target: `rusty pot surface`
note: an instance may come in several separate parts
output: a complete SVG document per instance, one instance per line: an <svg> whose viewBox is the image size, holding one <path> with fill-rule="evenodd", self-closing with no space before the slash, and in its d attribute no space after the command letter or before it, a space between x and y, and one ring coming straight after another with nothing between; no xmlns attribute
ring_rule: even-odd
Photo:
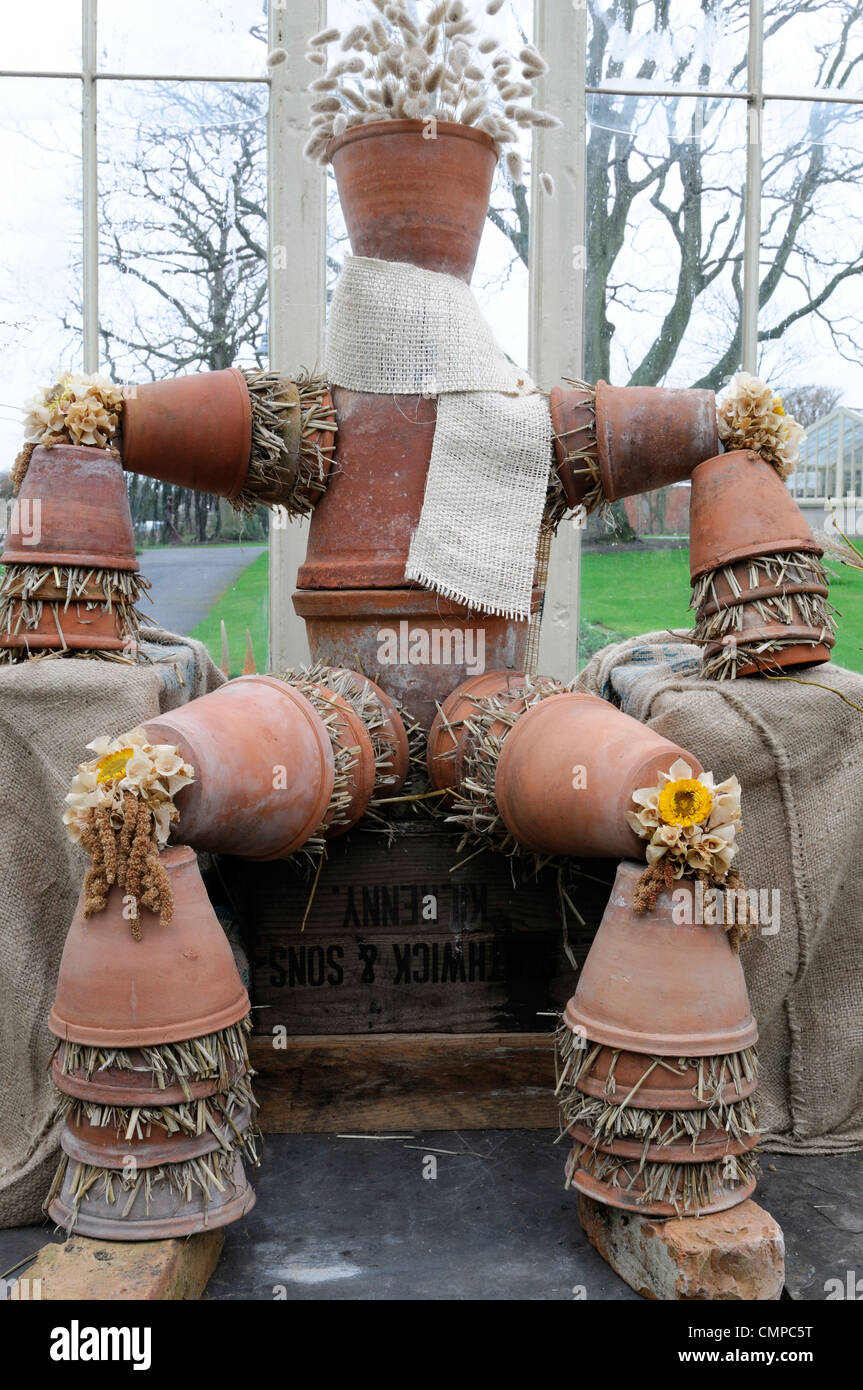
<svg viewBox="0 0 863 1390"><path fill-rule="evenodd" d="M360 393L337 387L332 390L339 425L336 446L336 465L329 478L327 489L312 515L305 562L299 567L297 584L300 589L350 588L355 589L406 587L405 572L411 537L419 524L435 431L437 402L431 398Z"/></svg>
<svg viewBox="0 0 863 1390"><path fill-rule="evenodd" d="M697 775L703 768L694 756L600 698L578 692L552 696L526 712L505 737L494 784L498 809L508 829L520 843L539 853L604 858L643 857L645 845L628 826L624 814L632 808L632 793L639 788L657 783L660 771L667 771L678 757L684 757Z"/></svg>
<svg viewBox="0 0 863 1390"><path fill-rule="evenodd" d="M726 1210L743 1202L754 1193L756 1184L754 1177L744 1182L720 1184L718 1193L714 1201L694 1210L677 1209L671 1202L648 1202L643 1199L644 1179L636 1177L631 1186L615 1186L610 1183L598 1181L582 1166L573 1175L572 1184L578 1191L596 1201L637 1214L672 1218L705 1215ZM637 1165L633 1162L632 1169L633 1173Z"/></svg>
<svg viewBox="0 0 863 1390"><path fill-rule="evenodd" d="M690 510L690 570L692 583L702 574L748 558L789 551L801 551L822 554L799 507L775 469L752 451L738 450L707 459L693 470Z"/></svg>
<svg viewBox="0 0 863 1390"><path fill-rule="evenodd" d="M57 565L139 572L125 478L120 462L104 449L58 444L48 449L38 446L33 452L27 472L14 503L0 563L30 565Z"/></svg>
<svg viewBox="0 0 863 1390"><path fill-rule="evenodd" d="M123 894L118 887L111 888L106 909L85 920L83 891L65 942L49 1029L60 1039L107 1048L143 1047L202 1037L238 1023L249 1012L249 1000L239 978L230 945L210 903L192 850L182 845L166 849L161 857L174 894L174 919L168 926L161 926L158 917L143 907L140 914L141 941L135 940L123 915Z"/></svg>
<svg viewBox="0 0 863 1390"><path fill-rule="evenodd" d="M122 1169L131 1157L139 1168L155 1167L165 1163L184 1163L217 1150L230 1148L236 1132L244 1134L251 1122L251 1107L246 1105L231 1116L231 1126L215 1107L211 1112L217 1133L209 1126L202 1134L192 1135L182 1131L169 1132L153 1124L144 1138L127 1138L113 1126L105 1125L97 1126L67 1118L62 1129L60 1141L62 1150L76 1161L99 1167Z"/></svg>
<svg viewBox="0 0 863 1390"><path fill-rule="evenodd" d="M335 838L347 832L361 818L368 806L375 785L375 757L369 735L361 718L347 700L336 694L325 685L313 685L317 695L330 705L334 714L330 735L340 749L356 749L355 761L349 779L350 804L336 823L333 819L333 812L325 813L327 827L324 833L325 840Z"/></svg>
<svg viewBox="0 0 863 1390"><path fill-rule="evenodd" d="M739 956L733 950L723 925L676 924L672 915L674 904L670 893L662 892L654 909L640 916L632 909L633 895L644 865L624 860L619 867L608 904L566 1013L570 1025L579 1027L591 1041L612 1048L669 1057L705 1057L734 1052L755 1045L757 1034ZM672 891L693 897L693 880L680 879ZM694 918L694 904L690 900L688 916Z"/></svg>
<svg viewBox="0 0 863 1390"><path fill-rule="evenodd" d="M427 768L431 786L437 789L457 788L463 779L468 736L464 723L475 709L475 699L499 696L505 699L509 693L515 700L527 677L521 672L495 670L473 677L455 689L443 702L430 727L427 748Z"/></svg>
<svg viewBox="0 0 863 1390"><path fill-rule="evenodd" d="M557 469L569 507L575 508L582 504L594 485L594 479L582 460L572 458L573 451L593 445L595 454L596 440L595 412L590 394L583 389L572 387L556 387L551 390L549 401L554 437L554 445Z"/></svg>
<svg viewBox="0 0 863 1390"><path fill-rule="evenodd" d="M714 1162L728 1156L738 1156L755 1148L761 1138L757 1133L744 1140L736 1140L719 1126L708 1126L698 1135L695 1145L685 1139L664 1143L657 1142L646 1145L640 1140L629 1138L602 1139L594 1144L594 1133L589 1127L577 1123L569 1126L568 1133L579 1143L592 1145L597 1152L654 1163L673 1163L677 1164Z"/></svg>
<svg viewBox="0 0 863 1390"><path fill-rule="evenodd" d="M160 1088L154 1077L153 1071L139 1050L131 1049L129 1056L132 1068L112 1067L101 1068L89 1074L83 1069L71 1070L64 1074L60 1057L57 1053L52 1060L51 1076L54 1086L62 1093L91 1103L124 1107L141 1106L160 1106L185 1103L189 1098L195 1100L212 1096L240 1074L240 1068L233 1062L224 1080L215 1074L208 1079L186 1082L186 1087L175 1081Z"/></svg>
<svg viewBox="0 0 863 1390"><path fill-rule="evenodd" d="M240 369L230 368L137 385L124 404L122 423L122 455L125 470L232 500L242 490L249 464L251 449L251 402L245 379Z"/></svg>
<svg viewBox="0 0 863 1390"><path fill-rule="evenodd" d="M164 1180L155 1183L148 1206L142 1191L137 1194L130 1210L126 1212L127 1195L117 1186L113 1204L104 1194L100 1183L94 1184L80 1204L76 1214L71 1194L74 1177L74 1162L68 1165L60 1191L48 1207L48 1214L58 1226L79 1235L98 1239L128 1241L152 1241L184 1236L224 1226L242 1218L254 1207L255 1195L246 1178L242 1162L238 1156L229 1183L207 1203L198 1187L193 1188L192 1200L188 1202Z"/></svg>
<svg viewBox="0 0 863 1390"><path fill-rule="evenodd" d="M708 1109L716 1099L711 1092L699 1101L697 1094L698 1073L696 1067L686 1067L680 1075L676 1057L665 1059L667 1065L654 1065L656 1058L646 1054L619 1051L614 1069L614 1090L605 1089L615 1049L603 1048L588 1072L580 1075L575 1088L583 1094L606 1101L610 1105L621 1103L638 1085L632 1103L644 1108L670 1111ZM739 1090L733 1081L723 1086L719 1098L725 1105L753 1095L758 1081L742 1078ZM570 1009L576 1007L571 999L563 1015L570 1027L577 1026L570 1017ZM642 1079L652 1066L648 1079Z"/></svg>
<svg viewBox="0 0 863 1390"><path fill-rule="evenodd" d="M295 610L305 621L312 658L331 666L361 667L393 698L400 702L412 718L428 730L444 698L458 685L487 668L521 670L526 656L528 623L473 612L431 591L420 589L373 589L364 591L300 590L293 597ZM540 595L535 589L532 602L538 608Z"/></svg>
<svg viewBox="0 0 863 1390"><path fill-rule="evenodd" d="M321 825L334 787L333 753L327 732L308 700L286 683L270 676L242 676L144 725L152 742L176 745L195 770L195 781L179 791L175 803L180 814L176 836L196 848L258 860L286 857L302 846Z"/></svg>
<svg viewBox="0 0 863 1390"><path fill-rule="evenodd" d="M424 269L451 274L470 283L484 227L499 150L489 135L475 127L449 122L437 122L429 138L426 121L400 118L351 128L331 142L329 151L353 255L413 264Z"/></svg>
<svg viewBox="0 0 863 1390"><path fill-rule="evenodd" d="M685 390L654 387L613 387L601 380L596 385L596 427L599 467L606 501L611 501L658 489L689 478L696 466L716 455L719 447L715 394L708 390Z"/></svg>

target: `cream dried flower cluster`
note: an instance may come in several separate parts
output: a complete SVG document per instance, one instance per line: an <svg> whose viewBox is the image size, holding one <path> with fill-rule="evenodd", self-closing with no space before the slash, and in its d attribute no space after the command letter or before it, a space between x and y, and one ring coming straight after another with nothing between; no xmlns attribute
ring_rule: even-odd
<svg viewBox="0 0 863 1390"><path fill-rule="evenodd" d="M138 728L120 738L99 737L86 746L97 756L80 765L65 800L68 808L62 816L72 841L79 842L89 829L95 811L105 807L119 828L122 823L125 793L131 793L151 810L157 843L163 847L168 841L171 825L180 816L173 801L176 793L194 780L194 768L185 762L175 747L168 745L150 745L144 729Z"/></svg>
<svg viewBox="0 0 863 1390"><path fill-rule="evenodd" d="M661 773L658 786L637 789L632 796L637 810L627 812L628 823L638 836L647 841L646 858L650 868L665 860L672 878L678 879L685 875L705 875L713 881L723 881L729 872L737 851L736 839L741 827L741 787L735 775L716 785L711 773L703 773L696 778L686 761L678 758L667 773Z"/></svg>
<svg viewBox="0 0 863 1390"><path fill-rule="evenodd" d="M353 125L401 118L434 119L474 126L486 132L501 147L515 145L522 130L535 126L553 128L562 124L555 116L534 107L535 82L549 67L534 45L525 45L514 59L493 35L484 36L463 0L441 0L430 5L422 19L413 17L405 0L370 0L366 21L344 32L332 27L312 37L306 58L324 71L310 84L312 133L304 152L310 160L326 164L329 142ZM523 177L521 155L512 148L507 157L508 172L516 183ZM483 17L498 15L505 0L488 0ZM554 192L550 175L543 175L539 183L546 195ZM343 56L328 63L327 49L338 43Z"/></svg>
<svg viewBox="0 0 863 1390"><path fill-rule="evenodd" d="M799 460L799 446L805 430L798 422L785 414L781 397L775 396L769 386L756 377L746 373L739 373L732 381L718 409L719 438L727 450L752 449L774 467L783 479L792 474Z"/></svg>
<svg viewBox="0 0 863 1390"><path fill-rule="evenodd" d="M25 442L36 444L66 438L76 445L105 448L111 445L117 434L123 402L123 390L105 377L64 372L53 385L40 391L27 405L27 417L25 423Z"/></svg>

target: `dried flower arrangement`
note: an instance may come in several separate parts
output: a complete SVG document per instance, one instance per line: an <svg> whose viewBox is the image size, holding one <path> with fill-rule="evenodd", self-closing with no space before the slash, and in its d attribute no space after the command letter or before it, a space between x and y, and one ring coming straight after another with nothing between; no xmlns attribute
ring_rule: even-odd
<svg viewBox="0 0 863 1390"><path fill-rule="evenodd" d="M548 65L535 47L527 43L514 59L491 34L484 36L463 0L434 0L422 19L414 18L404 0L371 0L366 19L346 32L330 27L311 38L307 60L324 71L310 83L312 132L304 152L310 160L326 164L330 142L352 126L400 118L431 119L473 126L486 132L500 148L514 147L521 132L532 127L553 128L561 124L556 117L533 106L536 80L548 72ZM522 158L516 147L509 150L506 166L514 183L523 180ZM487 0L485 15L493 18L503 8L504 0ZM337 43L343 56L328 65L327 49ZM553 194L553 180L544 174L539 179L544 194Z"/></svg>
<svg viewBox="0 0 863 1390"><path fill-rule="evenodd" d="M248 514L261 504L280 505L293 517L311 514L325 487L330 462L322 446L327 437L335 435L338 428L327 381L320 373L301 371L293 380L276 371L243 369L243 373L250 396L252 430L249 468L242 491L231 502L235 510Z"/></svg>
<svg viewBox="0 0 863 1390"><path fill-rule="evenodd" d="M141 573L57 565L12 565L6 566L0 588L0 637L33 634L32 645L28 642L21 646L0 646L0 664L64 657L81 657L130 663L131 657L118 650L97 650L68 645L67 640L72 630L64 618L71 610L75 621L86 627L88 615L112 613L116 615L115 632L129 650L140 640L142 624L154 622L150 617L141 613L137 606L143 596L149 597L150 583ZM58 649L42 650L36 634L41 630L46 607L50 613L53 626L63 645Z"/></svg>
<svg viewBox="0 0 863 1390"><path fill-rule="evenodd" d="M716 785L710 772L695 777L690 765L678 758L655 786L636 789L632 798L637 810L627 812L627 821L636 834L647 842L646 855L648 866L639 881L633 906L637 914L652 910L662 892L672 889L674 882L685 876L732 891L744 890L743 880L731 867L738 850L736 839L741 830L741 787L735 775ZM749 910L746 922L727 924L735 948L750 935L755 924Z"/></svg>
<svg viewBox="0 0 863 1390"><path fill-rule="evenodd" d="M150 745L143 729L135 729L121 739L98 738L86 746L98 756L79 766L66 800L68 809L62 815L70 837L89 853L91 864L85 879L85 917L104 910L110 888L115 884L130 897L129 919L134 938L140 939L140 905L157 914L164 926L172 920L173 900L170 883L160 860L160 848L167 844L172 823L180 817L173 800L178 790L194 780L194 769L184 762L177 749L167 745Z"/></svg>
<svg viewBox="0 0 863 1390"><path fill-rule="evenodd" d="M123 402L123 390L104 376L63 372L51 386L42 389L26 406L25 441L13 464L12 475L13 491L17 494L26 474L33 451L37 446L50 447L59 443L68 443L113 451L120 424Z"/></svg>
<svg viewBox="0 0 863 1390"><path fill-rule="evenodd" d="M719 437L726 451L751 449L773 466L784 480L792 474L799 460L799 447L804 431L798 422L785 413L781 397L775 396L769 386L753 375L739 372L733 379L724 397L717 407Z"/></svg>

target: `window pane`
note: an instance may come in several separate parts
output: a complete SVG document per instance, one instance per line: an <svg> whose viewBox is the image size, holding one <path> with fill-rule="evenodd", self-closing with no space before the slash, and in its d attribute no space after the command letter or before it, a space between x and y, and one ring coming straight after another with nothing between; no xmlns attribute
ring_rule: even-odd
<svg viewBox="0 0 863 1390"><path fill-rule="evenodd" d="M130 5L128 0L98 0L98 60L101 71L161 75L257 76L265 73L267 22L264 0L181 0L148 0L147 5Z"/></svg>
<svg viewBox="0 0 863 1390"><path fill-rule="evenodd" d="M66 72L79 70L81 65L81 47L82 25L80 0L40 0L38 6L11 4L4 5L0 68L13 71Z"/></svg>
<svg viewBox="0 0 863 1390"><path fill-rule="evenodd" d="M863 0L819 0L818 5L804 6L797 0L766 0L764 24L765 28L764 69L765 90L783 93L835 89L856 95L863 93Z"/></svg>
<svg viewBox="0 0 863 1390"><path fill-rule="evenodd" d="M21 443L23 420L22 407L42 385L50 385L58 368L81 370L81 89L78 80L9 78L0 81L0 136L5 169L16 171L16 195L4 198L0 206L0 360L0 473L7 472Z"/></svg>
<svg viewBox="0 0 863 1390"><path fill-rule="evenodd" d="M626 85L694 87L708 89L745 88L747 71L748 5L720 0L671 0L667 3L643 0L621 6L616 0L588 0L587 86Z"/></svg>
<svg viewBox="0 0 863 1390"><path fill-rule="evenodd" d="M253 84L102 82L99 88L100 337L103 367L119 380L137 382L232 366L266 366L266 87ZM155 617L175 630L201 637L220 661L220 621L225 620L233 675L242 672L248 628L258 669L266 669L268 609L267 553L268 515L263 509L246 518L213 497L132 477L129 491L139 540L161 545L217 543L243 546L188 564L181 549L144 558L141 567L154 578Z"/></svg>

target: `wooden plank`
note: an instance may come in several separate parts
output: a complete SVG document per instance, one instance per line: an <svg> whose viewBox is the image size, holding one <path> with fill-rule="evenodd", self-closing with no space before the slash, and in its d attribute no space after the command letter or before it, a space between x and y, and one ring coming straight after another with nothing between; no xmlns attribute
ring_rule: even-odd
<svg viewBox="0 0 863 1390"><path fill-rule="evenodd" d="M391 836L361 830L332 843L309 910L310 882L293 863L242 864L235 860L229 868L231 897L241 910L252 968L256 1031L269 1032L279 1027L294 1035L388 1033L536 1032L540 1015L561 1008L572 991L576 973L571 960L583 961L609 890L602 884L580 884L576 900L589 925L582 929L571 920L565 943L556 870L547 870L530 881L514 885L509 860L493 853L480 854L455 870L457 838L451 831L430 825L399 825Z"/></svg>
<svg viewBox="0 0 863 1390"><path fill-rule="evenodd" d="M552 1093L554 1073L552 1037L550 1033L482 1035L380 1035L360 1037L288 1037L285 1048L274 1048L272 1040L259 1035L252 1039L251 1056L256 1073L255 1090L261 1105L260 1122L264 1133L385 1132L392 1130L478 1129L493 1128L538 1129L557 1128L557 1107Z"/></svg>

